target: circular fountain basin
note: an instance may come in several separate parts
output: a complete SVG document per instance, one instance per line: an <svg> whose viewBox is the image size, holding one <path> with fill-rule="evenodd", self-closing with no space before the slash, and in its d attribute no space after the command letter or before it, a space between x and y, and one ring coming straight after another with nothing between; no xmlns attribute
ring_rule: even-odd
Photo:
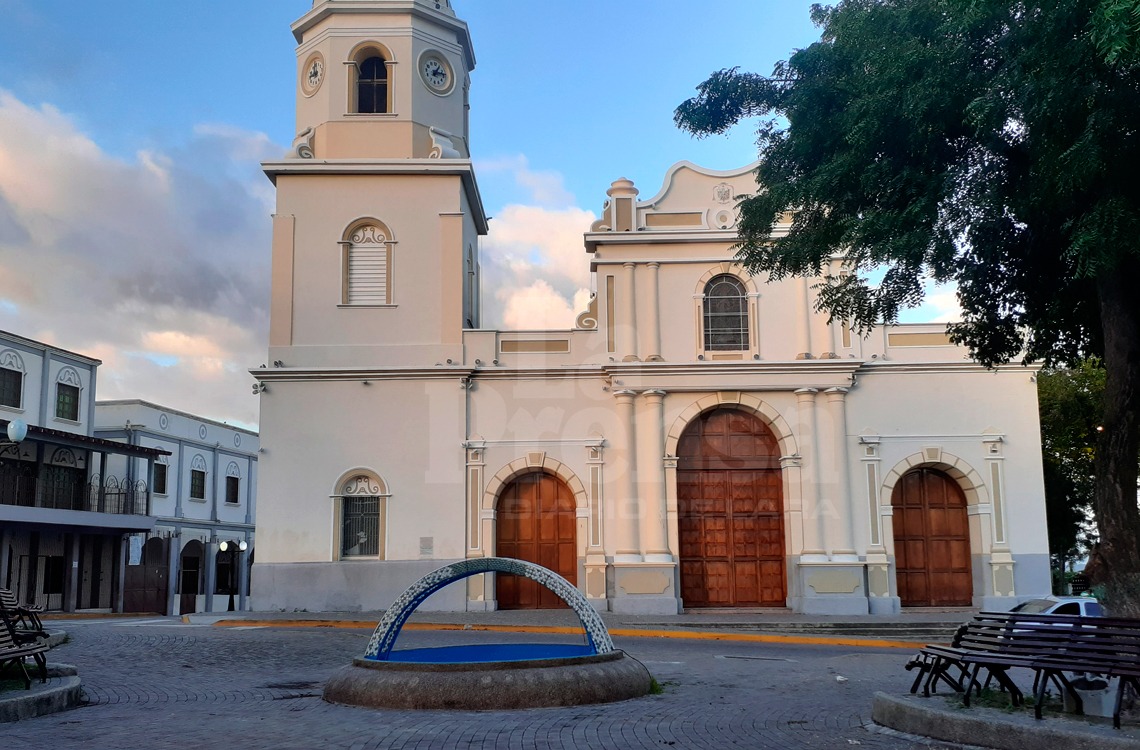
<svg viewBox="0 0 1140 750"><path fill-rule="evenodd" d="M652 678L642 664L619 651L596 654L585 653L590 647L561 644L480 644L474 645L392 651L388 661L359 658L333 675L325 687L323 698L331 702L372 708L486 710L565 706L618 701L648 695Z"/></svg>

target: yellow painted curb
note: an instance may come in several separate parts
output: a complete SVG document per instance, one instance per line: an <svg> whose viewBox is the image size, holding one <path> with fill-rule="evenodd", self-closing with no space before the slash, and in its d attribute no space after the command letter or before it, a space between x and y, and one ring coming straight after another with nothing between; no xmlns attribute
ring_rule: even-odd
<svg viewBox="0 0 1140 750"><path fill-rule="evenodd" d="M811 645L848 646L917 650L925 643L869 638L785 635L725 632L628 629L609 629L611 636L645 638L663 638L693 640ZM578 635L583 633L581 627L462 624L408 623L402 629L414 631L472 631ZM218 620L214 625L220 627L273 627L288 628L301 627L374 630L376 623L369 621L337 620L235 620Z"/></svg>

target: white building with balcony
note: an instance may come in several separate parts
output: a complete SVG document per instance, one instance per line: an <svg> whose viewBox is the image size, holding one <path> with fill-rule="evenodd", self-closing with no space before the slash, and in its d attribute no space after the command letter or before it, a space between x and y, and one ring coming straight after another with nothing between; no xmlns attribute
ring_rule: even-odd
<svg viewBox="0 0 1140 750"><path fill-rule="evenodd" d="M124 590L130 562L128 537L151 532L156 521L148 512L152 498L148 478L155 464L168 456L163 448L119 443L95 436L95 401L98 360L0 330L0 586L13 590L21 601L38 604L49 610L85 610L124 611ZM5 436L11 423L27 425L26 430L11 431L22 440L15 442ZM115 473L113 466L131 461L138 469L132 473Z"/></svg>
<svg viewBox="0 0 1140 750"><path fill-rule="evenodd" d="M246 609L249 590L249 566L253 558L259 439L256 432L138 400L99 401L95 407L95 434L101 438L136 447L165 452L154 462L150 511L156 522L152 531L135 535L131 541L133 553L126 583L126 605L129 611L156 611L169 615ZM110 461L111 468L132 480L145 474L147 467L142 461L122 456Z"/></svg>

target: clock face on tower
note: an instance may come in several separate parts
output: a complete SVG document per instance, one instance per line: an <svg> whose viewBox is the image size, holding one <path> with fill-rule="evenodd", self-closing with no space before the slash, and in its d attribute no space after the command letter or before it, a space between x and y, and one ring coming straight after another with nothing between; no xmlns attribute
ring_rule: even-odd
<svg viewBox="0 0 1140 750"><path fill-rule="evenodd" d="M302 70L301 84L302 90L306 96L312 96L320 87L323 81L325 70L325 65L323 57L320 53L313 53L306 61Z"/></svg>
<svg viewBox="0 0 1140 750"><path fill-rule="evenodd" d="M453 75L450 67L444 58L437 53L427 53L420 60L420 73L424 82L432 92L442 95L449 93L453 86Z"/></svg>

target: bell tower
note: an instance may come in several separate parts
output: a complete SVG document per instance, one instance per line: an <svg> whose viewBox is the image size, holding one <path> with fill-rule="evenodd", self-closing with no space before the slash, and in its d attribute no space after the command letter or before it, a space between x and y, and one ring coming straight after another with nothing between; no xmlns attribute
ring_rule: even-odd
<svg viewBox="0 0 1140 750"><path fill-rule="evenodd" d="M464 361L463 330L479 327L478 238L488 227L470 158L468 142L468 92L475 61L467 24L456 16L449 0L315 0L312 9L291 26L296 42L296 139L283 159L262 165L277 189L270 326L270 360L306 367L416 367Z"/></svg>
<svg viewBox="0 0 1140 750"><path fill-rule="evenodd" d="M449 0L315 0L313 9L291 27L297 42L297 85L296 148L318 159L468 157L468 92L475 61L467 25L456 17Z"/></svg>

